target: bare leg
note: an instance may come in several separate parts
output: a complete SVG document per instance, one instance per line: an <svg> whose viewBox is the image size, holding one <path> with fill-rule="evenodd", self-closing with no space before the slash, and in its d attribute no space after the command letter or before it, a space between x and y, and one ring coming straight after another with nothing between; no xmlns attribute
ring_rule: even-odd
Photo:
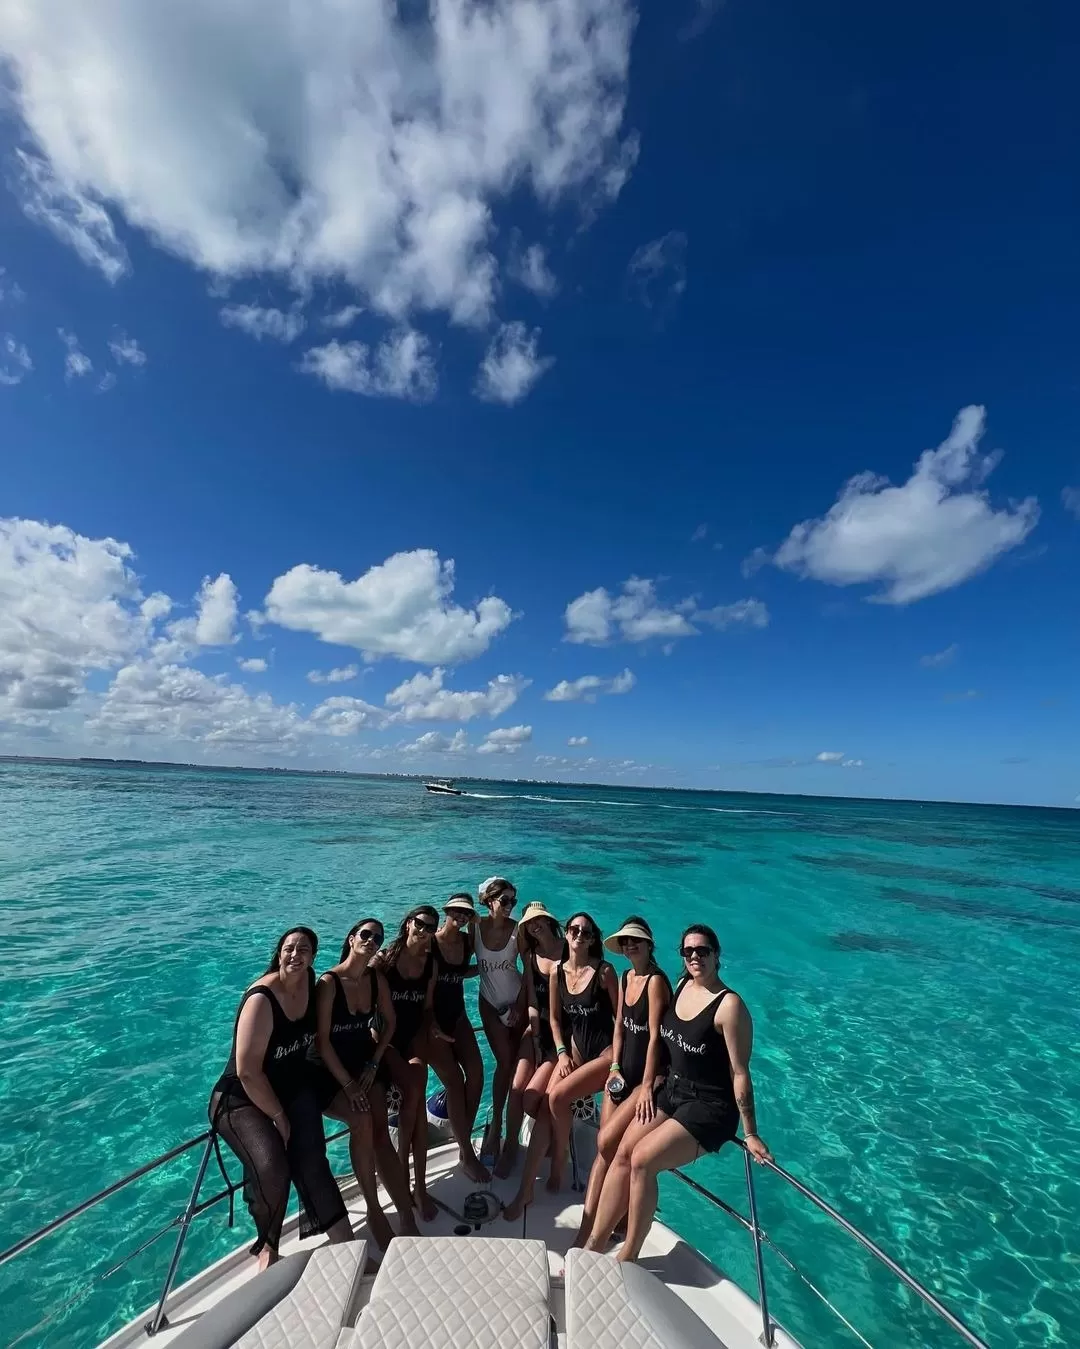
<svg viewBox="0 0 1080 1349"><path fill-rule="evenodd" d="M640 1086L633 1091L628 1099L616 1106L605 1092L596 1154L590 1173L584 1203L583 1215L573 1246L584 1247L591 1233L597 1206L609 1165L614 1158L625 1131L634 1119L638 1099L641 1090Z"/></svg>
<svg viewBox="0 0 1080 1349"><path fill-rule="evenodd" d="M565 1077L557 1078L553 1076L548 1088L548 1103L551 1114L553 1134L553 1153L547 1188L553 1193L561 1189L566 1156L572 1124L571 1109L575 1099L592 1095L602 1088L607 1078L611 1055L609 1049L605 1054L578 1067Z"/></svg>
<svg viewBox="0 0 1080 1349"><path fill-rule="evenodd" d="M668 1118L658 1111L651 1122L644 1125L634 1120L628 1126L608 1168L598 1200L591 1233L586 1242L586 1249L601 1252L606 1249L616 1226L627 1214L630 1190L631 1159L635 1146Z"/></svg>
<svg viewBox="0 0 1080 1349"><path fill-rule="evenodd" d="M406 1176L389 1136L387 1121L385 1091L380 1083L374 1083L368 1093L372 1124L374 1157L380 1179L395 1206L399 1220L399 1230L402 1235L419 1235Z"/></svg>
<svg viewBox="0 0 1080 1349"><path fill-rule="evenodd" d="M503 1024L494 1008L482 996L479 1000L482 1024L495 1061L495 1069L492 1086L492 1118L490 1130L493 1148L497 1151L502 1135L504 1106L516 1060L523 1027L508 1027Z"/></svg>
<svg viewBox="0 0 1080 1349"><path fill-rule="evenodd" d="M631 1156L629 1212L626 1239L616 1259L621 1262L631 1262L636 1260L655 1215L658 1197L657 1175L661 1172L692 1162L701 1152L700 1144L674 1119L666 1119L659 1127L635 1145Z"/></svg>
<svg viewBox="0 0 1080 1349"><path fill-rule="evenodd" d="M526 1206L532 1202L535 1180L551 1139L551 1117L545 1099L539 1106L528 1148L518 1191L511 1203L503 1210L503 1217L508 1221L514 1221L522 1215Z"/></svg>
<svg viewBox="0 0 1080 1349"><path fill-rule="evenodd" d="M468 1121L463 1072L454 1054L454 1046L439 1040L432 1034L426 1051L428 1060L445 1089L449 1119L459 1148L460 1162L465 1175L477 1183L484 1184L490 1180L490 1174L482 1165L474 1150Z"/></svg>
<svg viewBox="0 0 1080 1349"><path fill-rule="evenodd" d="M343 1094L339 1093L324 1111L326 1115L347 1125L350 1132L349 1143L351 1163L365 1201L367 1226L375 1242L384 1250L393 1238L394 1233L379 1203L375 1166L371 1114L357 1112L350 1107Z"/></svg>
<svg viewBox="0 0 1080 1349"><path fill-rule="evenodd" d="M475 1034L467 1016L461 1016L455 1028L455 1040L456 1056L464 1074L467 1123L470 1137L474 1129L483 1093L484 1079L483 1063Z"/></svg>
<svg viewBox="0 0 1080 1349"><path fill-rule="evenodd" d="M497 1177L504 1178L509 1175L516 1161L519 1148L520 1131L524 1112L524 1095L536 1070L536 1065L531 1053L530 1037L523 1040L508 1098L506 1137L494 1173Z"/></svg>

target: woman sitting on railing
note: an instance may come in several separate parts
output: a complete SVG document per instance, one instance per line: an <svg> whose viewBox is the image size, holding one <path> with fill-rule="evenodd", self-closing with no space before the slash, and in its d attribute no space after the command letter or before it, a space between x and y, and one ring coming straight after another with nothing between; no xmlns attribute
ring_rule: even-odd
<svg viewBox="0 0 1080 1349"><path fill-rule="evenodd" d="M602 934L589 914L577 913L567 922L564 956L549 979L550 1021L558 1059L536 1118L517 1195L504 1212L505 1219L515 1221L532 1200L533 1188L542 1159L550 1146L551 1156L547 1190L555 1194L561 1187L572 1122L571 1113L574 1100L594 1094L605 1084L611 1060L615 1010L618 1000L618 987L613 968L603 960Z"/></svg>
<svg viewBox="0 0 1080 1349"><path fill-rule="evenodd" d="M367 1224L372 1237L384 1251L394 1234L379 1203L375 1165L397 1210L402 1234L418 1235L406 1178L389 1136L384 1084L376 1079L396 1022L387 983L370 964L385 937L381 920L369 917L353 925L344 940L339 963L321 976L317 985L317 1039L309 1052L316 1098L324 1114L348 1125L351 1162L366 1203Z"/></svg>
<svg viewBox="0 0 1080 1349"><path fill-rule="evenodd" d="M376 958L375 965L387 980L396 1023L382 1063L403 1097L398 1111L398 1152L408 1182L410 1151L413 1163L413 1200L425 1221L432 1221L439 1211L426 1191L428 1124L425 1106L429 1035L441 1036L432 1019L435 979L432 939L438 927L438 912L426 903L408 911L397 936Z"/></svg>
<svg viewBox="0 0 1080 1349"><path fill-rule="evenodd" d="M430 1064L445 1089L448 1117L459 1147L460 1164L465 1175L479 1184L487 1184L490 1175L477 1156L471 1139L483 1090L483 1065L477 1041L465 1007L464 979L477 975L470 925L476 921L477 915L470 894L460 892L451 896L444 906L446 921L436 934L433 949L436 971L433 1013L434 1026L441 1034L430 1034L428 1052Z"/></svg>
<svg viewBox="0 0 1080 1349"><path fill-rule="evenodd" d="M557 921L542 902L531 902L526 907L517 926L526 952L524 981L528 1011L528 1024L522 1037L518 1059L508 1101L506 1136L495 1172L498 1177L508 1177L515 1164L519 1148L519 1134L524 1114L535 1116L545 1097L547 1087L556 1059L555 1044L550 1025L550 978L560 959L564 943L563 932Z"/></svg>
<svg viewBox="0 0 1080 1349"><path fill-rule="evenodd" d="M598 1202L608 1168L628 1127L634 1120L646 1125L655 1115L654 1095L667 1057L662 1047L661 1022L670 1002L672 990L667 977L655 961L653 932L644 918L632 914L604 944L607 951L618 952L629 960L632 968L622 973L613 1042L613 1054L603 1099L597 1148L586 1191L582 1218L574 1246L583 1246L589 1237Z"/></svg>
<svg viewBox="0 0 1080 1349"><path fill-rule="evenodd" d="M351 1241L353 1234L344 1203L327 1158L321 1113L314 1094L306 1053L316 1031L316 997L313 964L318 945L316 934L307 927L290 928L278 941L266 973L245 992L237 1012L229 1061L213 1090L208 1108L211 1124L243 1164L244 1198L256 1227L257 1239L251 1249L263 1270L276 1260L292 1182L301 1202L301 1236L325 1231L331 1242Z"/></svg>
<svg viewBox="0 0 1080 1349"><path fill-rule="evenodd" d="M766 1144L758 1135L750 1064L753 1030L750 1014L740 997L719 980L720 943L713 929L696 923L685 930L679 949L686 971L662 1020L661 1033L670 1059L670 1069L656 1099L656 1113L648 1122L634 1121L628 1127L604 1181L587 1250L605 1250L617 1223L629 1209L626 1239L617 1258L623 1262L637 1259L657 1208L659 1172L682 1166L734 1139L741 1119L746 1148L757 1161L772 1160Z"/></svg>

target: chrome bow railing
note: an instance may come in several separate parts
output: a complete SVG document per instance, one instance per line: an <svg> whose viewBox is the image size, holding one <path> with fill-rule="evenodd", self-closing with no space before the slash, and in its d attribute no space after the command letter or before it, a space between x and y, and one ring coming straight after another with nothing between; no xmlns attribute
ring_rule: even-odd
<svg viewBox="0 0 1080 1349"><path fill-rule="evenodd" d="M187 1234L195 1217L231 1197L242 1185L242 1181L232 1182L206 1200L199 1197L215 1144L212 1133L208 1130L181 1143L87 1199L0 1253L0 1268L122 1190L202 1145L203 1150L193 1187L183 1211L99 1276L99 1281L110 1276L168 1232L178 1228L177 1237L155 1310L144 1329L151 1337L168 1322L164 1312L177 1275ZM868 1347L869 1343L764 1231L759 1221L754 1176L755 1163L743 1147L748 1215L742 1214L680 1168L672 1172L676 1179L741 1225L752 1237L762 1323L761 1342L769 1349L774 1346L776 1325L769 1312L764 1255L766 1247L801 1279L855 1337ZM972 1349L989 1349L985 1342L918 1280L827 1201L777 1163L770 1161L762 1164L847 1234L915 1295ZM23 1342L78 1300L74 1298L56 1308L12 1344ZM328 1136L328 1142L347 1136L347 1128Z"/></svg>

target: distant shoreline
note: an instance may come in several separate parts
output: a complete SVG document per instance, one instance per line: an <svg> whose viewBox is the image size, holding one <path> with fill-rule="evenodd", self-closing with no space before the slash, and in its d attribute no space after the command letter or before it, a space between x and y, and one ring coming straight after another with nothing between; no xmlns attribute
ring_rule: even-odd
<svg viewBox="0 0 1080 1349"><path fill-rule="evenodd" d="M872 803L890 803L921 806L950 806L988 809L1053 811L1071 815L1078 814L1077 807L1065 805L1036 805L1001 802L974 802L910 798L816 795L805 793L766 792L750 789L698 787L648 786L633 784L558 780L554 779L478 777L454 774L454 782L617 791L632 793L702 794L723 797L757 797L789 801ZM158 769L233 774L249 773L282 776L314 776L376 781L410 781L423 783L433 775L421 773L377 773L330 769L232 765L211 765L197 763L85 756L77 757L17 755L0 754L0 764L56 765L79 767Z"/></svg>

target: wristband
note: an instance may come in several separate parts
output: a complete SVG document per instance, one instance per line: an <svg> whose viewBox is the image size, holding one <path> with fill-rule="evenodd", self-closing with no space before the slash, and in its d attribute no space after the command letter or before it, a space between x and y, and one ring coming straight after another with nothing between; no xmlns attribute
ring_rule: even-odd
<svg viewBox="0 0 1080 1349"><path fill-rule="evenodd" d="M609 1074L612 1072L621 1072L621 1068L619 1062L613 1060L610 1065L609 1070Z"/></svg>
<svg viewBox="0 0 1080 1349"><path fill-rule="evenodd" d="M564 1045L556 1045L557 1051L557 1056L567 1055L568 1051Z"/></svg>

